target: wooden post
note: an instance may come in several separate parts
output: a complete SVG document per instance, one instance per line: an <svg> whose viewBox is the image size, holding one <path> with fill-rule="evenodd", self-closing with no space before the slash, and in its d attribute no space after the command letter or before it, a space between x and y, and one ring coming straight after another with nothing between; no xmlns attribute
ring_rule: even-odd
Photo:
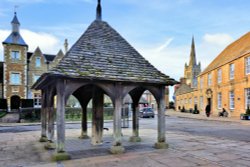
<svg viewBox="0 0 250 167"><path fill-rule="evenodd" d="M116 89L115 90L116 94L115 99L115 108L113 116L113 139L114 137L113 146L111 148L111 153L116 154L123 153L125 150L123 146L122 147L121 134L121 115L123 99L122 98L122 87L119 83L119 85L116 85Z"/></svg>
<svg viewBox="0 0 250 167"><path fill-rule="evenodd" d="M93 89L93 97L92 101L93 103L92 108L93 106L92 119L92 134L91 143L94 145L102 144L103 126L103 109L104 99L104 95L102 91L95 87Z"/></svg>
<svg viewBox="0 0 250 167"><path fill-rule="evenodd" d="M65 92L65 89L66 81L62 79L57 81L56 89L57 97L57 113L56 111L57 121L56 125L57 127L57 139L56 148L56 152L53 156L52 159L56 161L59 160L66 160L70 159L70 157L65 151L65 94L68 92Z"/></svg>
<svg viewBox="0 0 250 167"><path fill-rule="evenodd" d="M47 137L46 133L47 127L47 107L46 102L47 94L46 96L47 91L43 90L42 91L42 100L41 98L42 102L41 115L41 137L39 141L42 142L47 142Z"/></svg>
<svg viewBox="0 0 250 167"><path fill-rule="evenodd" d="M65 104L65 87L63 79L62 81L57 83L57 152L64 152L65 144L64 146L65 138Z"/></svg>
<svg viewBox="0 0 250 167"><path fill-rule="evenodd" d="M82 106L82 115L81 130L81 134L79 138L84 139L88 139L89 137L87 134L87 105L83 105L85 106Z"/></svg>
<svg viewBox="0 0 250 167"><path fill-rule="evenodd" d="M52 91L50 88L50 92L48 92L49 95L47 99L48 109L48 141L46 145L45 146L46 149L55 149L55 145L53 139L54 141L54 96L52 95Z"/></svg>
<svg viewBox="0 0 250 167"><path fill-rule="evenodd" d="M132 128L133 130L131 138L130 136L130 141L133 142L140 142L141 140L141 138L139 136L139 110L138 103L133 103L132 106L133 117L132 122Z"/></svg>
<svg viewBox="0 0 250 167"><path fill-rule="evenodd" d="M165 87L162 87L160 90L160 94L158 98L157 97L158 109L158 140L156 144L155 143L155 148L160 149L167 148L168 146L168 145L165 140Z"/></svg>

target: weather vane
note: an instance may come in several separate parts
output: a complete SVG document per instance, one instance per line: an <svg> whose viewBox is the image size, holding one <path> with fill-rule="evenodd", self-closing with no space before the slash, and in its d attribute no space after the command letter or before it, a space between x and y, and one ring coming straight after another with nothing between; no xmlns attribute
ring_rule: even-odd
<svg viewBox="0 0 250 167"><path fill-rule="evenodd" d="M14 7L14 12L16 15L17 8L20 6L16 5Z"/></svg>

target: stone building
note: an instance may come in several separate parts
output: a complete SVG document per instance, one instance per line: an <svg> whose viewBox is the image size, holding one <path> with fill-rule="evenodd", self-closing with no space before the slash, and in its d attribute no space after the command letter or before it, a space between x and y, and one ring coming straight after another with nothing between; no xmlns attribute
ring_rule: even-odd
<svg viewBox="0 0 250 167"><path fill-rule="evenodd" d="M176 100L177 105L184 106L190 102L186 99L191 98L190 103L193 107L194 99L197 99L198 106L199 110L204 111L205 106L210 103L213 115L217 115L224 108L228 111L230 116L238 116L242 113L244 113L248 105L250 105L250 81L249 83L250 75L250 43L250 33L248 32L237 40L232 43L223 50L208 66L198 77L198 88L188 93L178 94Z"/></svg>
<svg viewBox="0 0 250 167"><path fill-rule="evenodd" d="M20 26L16 13L11 23L12 27L12 31L10 35L2 42L4 51L4 62L1 63L0 69L0 73L1 77L0 83L1 89L0 87L1 98L7 99L9 105L11 109L18 109L20 105L20 99L34 99L34 105L39 108L41 104L41 95L40 91L31 90L31 86L43 73L47 71L55 65L64 55L62 51L59 51L57 55L53 55L47 54L42 53L39 47L33 52L28 52L28 45L22 37L19 30Z"/></svg>
<svg viewBox="0 0 250 167"><path fill-rule="evenodd" d="M186 110L193 109L195 104L197 105L197 98L195 94L194 96L196 89L197 91L198 75L200 74L201 70L201 63L197 64L196 59L196 55L194 38L193 36L192 41L190 55L189 63L188 66L185 62L184 72L184 76L185 77L181 78L180 84L175 86L175 105L177 109L185 108Z"/></svg>

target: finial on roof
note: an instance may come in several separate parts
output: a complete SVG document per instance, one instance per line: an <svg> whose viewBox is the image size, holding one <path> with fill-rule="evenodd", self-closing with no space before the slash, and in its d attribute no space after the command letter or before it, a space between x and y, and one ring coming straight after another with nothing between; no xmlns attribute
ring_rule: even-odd
<svg viewBox="0 0 250 167"><path fill-rule="evenodd" d="M12 32L16 33L20 31L19 30L20 22L18 20L16 10L17 6L15 6L14 16L12 22L11 20L12 28Z"/></svg>
<svg viewBox="0 0 250 167"><path fill-rule="evenodd" d="M14 8L14 13L16 16L16 10L17 12L18 5L15 5Z"/></svg>
<svg viewBox="0 0 250 167"><path fill-rule="evenodd" d="M68 40L66 38L64 43L65 51L65 55L68 51Z"/></svg>
<svg viewBox="0 0 250 167"><path fill-rule="evenodd" d="M97 11L96 16L96 20L97 20L101 21L102 19L102 11L101 4L101 0L98 0Z"/></svg>

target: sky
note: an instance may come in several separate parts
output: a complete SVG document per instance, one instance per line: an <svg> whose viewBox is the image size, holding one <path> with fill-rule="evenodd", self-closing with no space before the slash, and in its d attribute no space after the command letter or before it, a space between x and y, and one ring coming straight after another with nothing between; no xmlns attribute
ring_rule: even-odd
<svg viewBox="0 0 250 167"><path fill-rule="evenodd" d="M207 1L203 0L102 0L102 14L103 20L107 22L116 30L138 51L152 64L163 73L177 80L184 76L184 64L189 61L192 36L194 36L196 48L196 58L199 63L200 61L203 71L209 64L225 47L245 34L250 31L250 12L249 8L250 4L250 0L211 0ZM21 35L29 46L29 51L33 52L38 45L43 53L52 54L56 54L60 49L64 50L63 44L66 37L71 47L83 33L95 18L97 0L0 0L0 40L4 41L10 33L11 27L10 23L16 10L18 19L21 24ZM0 61L3 61L3 49L1 45L0 50ZM170 92L172 97L173 92L172 88Z"/></svg>

